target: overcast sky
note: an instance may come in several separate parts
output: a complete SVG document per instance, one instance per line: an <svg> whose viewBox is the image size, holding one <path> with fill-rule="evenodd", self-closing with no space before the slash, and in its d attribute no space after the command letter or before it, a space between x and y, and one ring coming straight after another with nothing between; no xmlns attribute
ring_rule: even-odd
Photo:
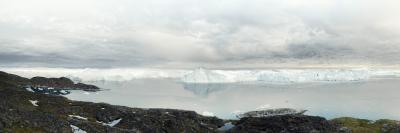
<svg viewBox="0 0 400 133"><path fill-rule="evenodd" d="M0 0L0 66L35 67L145 67L195 67L199 66L214 67L252 67L318 65L400 65L400 2L396 0Z"/></svg>

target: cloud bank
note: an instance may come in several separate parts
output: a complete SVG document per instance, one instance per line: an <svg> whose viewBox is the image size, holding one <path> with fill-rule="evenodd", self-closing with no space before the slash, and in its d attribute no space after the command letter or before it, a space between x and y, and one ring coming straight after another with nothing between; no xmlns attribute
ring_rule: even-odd
<svg viewBox="0 0 400 133"><path fill-rule="evenodd" d="M185 1L173 0L148 0L144 1L134 0L42 0L31 1L27 0L16 0L10 1L0 0L0 62L2 66L47 67L195 67L199 66L214 67L258 67L281 66L322 65L400 65L400 17L398 17L400 2L393 0L378 1L372 0L256 0L252 1L238 0L189 0Z"/></svg>

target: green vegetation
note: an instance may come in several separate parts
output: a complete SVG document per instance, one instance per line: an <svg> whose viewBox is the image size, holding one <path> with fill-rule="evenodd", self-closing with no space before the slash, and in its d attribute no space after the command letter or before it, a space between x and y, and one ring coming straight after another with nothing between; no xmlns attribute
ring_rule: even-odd
<svg viewBox="0 0 400 133"><path fill-rule="evenodd" d="M379 120L375 121L368 120L364 119L360 119L348 117L340 117L342 118L338 118L331 120L331 121L338 124L343 127L345 127L351 129L352 133L397 133L398 123L397 121L384 119Z"/></svg>
<svg viewBox="0 0 400 133"><path fill-rule="evenodd" d="M10 128L2 129L6 132L19 133L44 133L46 132L42 129L38 128L22 127L12 127L14 128Z"/></svg>

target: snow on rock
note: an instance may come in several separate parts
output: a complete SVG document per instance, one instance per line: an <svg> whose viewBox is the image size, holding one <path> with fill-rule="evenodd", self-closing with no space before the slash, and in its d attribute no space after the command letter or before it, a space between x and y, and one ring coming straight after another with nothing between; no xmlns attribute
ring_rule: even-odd
<svg viewBox="0 0 400 133"><path fill-rule="evenodd" d="M118 119L117 119L108 123L106 123L98 121L98 123L101 123L103 125L113 127L119 123L122 119L122 118Z"/></svg>
<svg viewBox="0 0 400 133"><path fill-rule="evenodd" d="M68 115L69 117L74 118L85 120L88 120L88 118L76 115Z"/></svg>
<svg viewBox="0 0 400 133"><path fill-rule="evenodd" d="M30 88L30 87L26 87L26 90L30 92L36 92L34 91Z"/></svg>
<svg viewBox="0 0 400 133"><path fill-rule="evenodd" d="M37 105L38 101L39 100L29 100L33 106L38 106L38 103Z"/></svg>
<svg viewBox="0 0 400 133"><path fill-rule="evenodd" d="M76 126L72 125L69 126L72 128L72 132L75 133L87 133L87 132L83 130Z"/></svg>
<svg viewBox="0 0 400 133"><path fill-rule="evenodd" d="M68 91L64 90L61 90L60 93L64 94L68 94Z"/></svg>

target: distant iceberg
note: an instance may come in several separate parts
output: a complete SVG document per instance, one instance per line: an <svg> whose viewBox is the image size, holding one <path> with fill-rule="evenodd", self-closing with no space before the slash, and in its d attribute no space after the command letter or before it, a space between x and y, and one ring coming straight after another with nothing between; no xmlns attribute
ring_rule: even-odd
<svg viewBox="0 0 400 133"><path fill-rule="evenodd" d="M144 79L148 78L157 79L169 78L178 80L185 83L227 83L250 82L279 83L295 83L318 82L341 82L362 81L377 77L389 77L400 78L400 69L380 69L358 68L329 68L325 69L321 68L299 69L264 69L232 70L211 70L204 68L198 68L193 70L183 69L163 69L141 68L123 68L101 69L86 68L84 69L52 68L0 68L0 70L30 78L38 75L46 77L67 77L72 79L76 82L89 82L112 81L127 81L137 79Z"/></svg>
<svg viewBox="0 0 400 133"><path fill-rule="evenodd" d="M208 70L203 68L199 68L187 74L182 77L182 81L189 83L215 83L228 82L228 79L223 75L218 73L211 70Z"/></svg>
<svg viewBox="0 0 400 133"><path fill-rule="evenodd" d="M263 71L259 73L261 74L257 74L258 80L258 81L273 82L332 82L353 81L359 81L366 80L370 78L370 74L368 70L366 69L346 69L348 70L342 69L318 69L314 70L308 69L306 70L290 70L268 71Z"/></svg>
<svg viewBox="0 0 400 133"><path fill-rule="evenodd" d="M278 83L294 83L317 82L338 82L361 81L367 80L369 79L377 74L382 75L388 74L386 75L395 74L388 72L378 72L367 69L288 69L266 70L207 70L203 68L199 68L183 76L182 81L188 83L223 83L246 82L255 82Z"/></svg>

